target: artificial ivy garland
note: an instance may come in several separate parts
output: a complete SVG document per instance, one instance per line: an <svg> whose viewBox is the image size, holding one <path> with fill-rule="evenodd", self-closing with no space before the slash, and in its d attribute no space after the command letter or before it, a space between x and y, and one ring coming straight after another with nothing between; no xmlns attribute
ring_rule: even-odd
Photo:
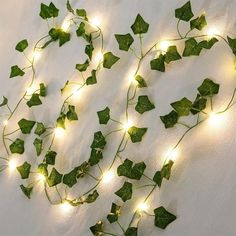
<svg viewBox="0 0 236 236"><path fill-rule="evenodd" d="M115 38L118 43L119 49L125 51L133 53L137 60L137 67L127 90L125 106L125 122L113 118L111 109L107 107L97 112L98 120L101 125L106 125L112 122L117 124L117 128L104 135L101 131L95 132L93 140L90 146L91 152L89 159L78 166L74 167L67 173L60 173L55 167L58 153L53 149L55 139L66 127L68 123L79 119L74 105L70 103L70 99L80 90L97 83L97 74L102 67L110 69L120 58L112 53L103 51L103 37L102 30L91 22L84 9L74 9L67 0L67 8L71 17L66 22L67 27L58 27L54 19L59 15L59 10L52 2L48 5L41 4L40 16L49 23L54 24L49 29L48 35L42 37L34 46L32 59L27 56L28 41L24 39L17 44L15 49L24 55L29 65L23 68L17 65L11 66L10 78L23 77L29 69L32 75L28 88L32 87L36 82L36 70L35 65L37 53L48 47L52 43L59 42L60 47L70 41L71 35L67 29L73 24L76 28L76 35L84 39L87 58L85 62L76 64L75 68L79 71L82 81L67 81L61 90L62 96L69 88L69 93L64 100L54 125L50 126L38 121L23 118L18 121L19 129L7 133L7 124L17 112L20 105L26 100L26 105L30 108L41 105L47 94L47 86L40 82L35 90L28 89L13 108L8 104L8 100L5 96L0 106L9 112L2 131L2 140L5 151L1 158L2 163L0 167L1 172L13 164L12 153L23 154L25 150L25 141L19 138L11 139L12 135L18 132L27 135L34 132L35 138L32 143L35 148L38 164L34 166L26 161L16 168L22 179L26 179L26 183L19 186L29 200L38 182L43 182L46 197L51 204L65 204L76 207L86 203L91 204L99 197L98 187L106 177L110 176L116 162L120 161L116 171L118 176L125 178L123 185L114 193L120 200L112 203L110 211L107 215L107 221L111 224L115 223L120 227L120 232L110 232L108 224L103 221L99 221L89 229L95 236L107 235L119 236L117 235L134 236L138 235L138 227L144 213L153 218L155 226L164 229L172 222L176 220L176 216L162 206L156 207L151 215L145 208L145 204L156 189L161 188L163 180L171 178L171 171L175 162L171 155L167 156L161 170L157 170L151 177L146 174L147 164L143 162L134 162L124 157L124 152L129 142L134 143L141 142L149 128L145 127L138 127L132 124L129 118L129 110L134 109L141 115L155 108L154 104L147 95L142 94L142 88L149 86L143 75L139 73L142 63L151 52L156 52L156 57L150 61L150 69L165 72L169 63L179 60L183 57L198 56L205 49L211 49L221 38L230 47L234 55L236 55L236 39L215 34L211 37L205 34L192 34L196 31L201 31L207 24L204 13L193 19L194 15L189 1L181 7L175 10L175 16L178 20L177 25L178 38L167 39L168 44L164 50L161 46L162 41L155 42L148 50L144 50L143 36L148 32L149 25L139 13L131 27L132 33L120 34L115 34ZM193 129L213 116L219 115L227 111L234 105L235 89L226 107L218 112L214 111L213 97L218 94L220 85L208 78L203 80L202 84L197 88L196 99L192 101L185 97L171 103L172 110L167 114L160 117L166 129L181 124L186 130L172 149L171 153L177 149L186 135ZM142 187L151 188L148 194L144 198L143 205L135 210L130 222L123 227L119 221L126 201L132 199L136 185L141 178L145 178L148 182ZM110 163L105 172L98 163L103 159L103 152L107 145L107 136L117 132L122 133L118 146ZM86 176L93 178L95 183L90 189L76 197L68 198L68 190L73 188L81 178ZM91 63L94 56L95 42L99 37L101 44L99 49L102 56L99 60L96 68L92 68ZM180 33L180 22L190 22L190 29L184 34ZM191 125L180 120L184 116L195 116L195 121ZM140 50L136 50L131 46L137 37L140 43ZM184 41L185 47L181 54L175 43ZM48 188L56 190L57 198L53 200L49 193ZM100 176L96 177L91 173L95 167L100 171ZM70 92L70 86L76 86L76 90ZM60 191L59 187L64 186L64 192ZM52 18L52 22L48 21Z"/></svg>

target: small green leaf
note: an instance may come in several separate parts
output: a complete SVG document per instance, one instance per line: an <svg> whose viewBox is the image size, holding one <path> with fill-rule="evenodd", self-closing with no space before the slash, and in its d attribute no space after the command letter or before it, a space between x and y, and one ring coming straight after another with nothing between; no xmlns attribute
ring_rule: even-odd
<svg viewBox="0 0 236 236"><path fill-rule="evenodd" d="M114 203L112 203L111 210L107 217L108 221L111 223L113 223L117 221L121 213L121 206L119 206Z"/></svg>
<svg viewBox="0 0 236 236"><path fill-rule="evenodd" d="M158 58L151 60L150 65L152 70L156 70L158 71L165 72L165 56L161 54L160 54Z"/></svg>
<svg viewBox="0 0 236 236"><path fill-rule="evenodd" d="M89 166L90 167L88 163L89 162L84 161L86 162L84 162L79 166L77 168L77 178L81 178L84 177L89 170Z"/></svg>
<svg viewBox="0 0 236 236"><path fill-rule="evenodd" d="M128 51L130 47L134 41L133 36L132 38L131 34L127 33L129 34L123 34L125 35L119 34L115 34L115 37L119 45L119 49L121 50Z"/></svg>
<svg viewBox="0 0 236 236"><path fill-rule="evenodd" d="M45 87L44 83L40 83L39 87L40 85L39 94L41 97L46 97L47 93L46 86Z"/></svg>
<svg viewBox="0 0 236 236"><path fill-rule="evenodd" d="M24 162L23 165L17 167L17 169L20 174L22 179L27 179L29 177L31 166L28 162Z"/></svg>
<svg viewBox="0 0 236 236"><path fill-rule="evenodd" d="M71 5L69 0L67 0L67 5L66 3L67 9L67 10L73 14L74 14L74 10Z"/></svg>
<svg viewBox="0 0 236 236"><path fill-rule="evenodd" d="M126 230L125 235L126 236L138 236L138 228L136 227L130 227Z"/></svg>
<svg viewBox="0 0 236 236"><path fill-rule="evenodd" d="M104 54L103 57L103 67L109 69L117 62L120 58L116 56L111 52L108 52Z"/></svg>
<svg viewBox="0 0 236 236"><path fill-rule="evenodd" d="M194 15L191 8L191 4L189 0L187 3L186 3L181 7L175 10L175 17L181 20L188 22Z"/></svg>
<svg viewBox="0 0 236 236"><path fill-rule="evenodd" d="M162 183L163 177L161 171L157 171L154 176L153 179L153 180L159 187L160 188Z"/></svg>
<svg viewBox="0 0 236 236"><path fill-rule="evenodd" d="M140 88L147 87L147 84L145 80L142 76L138 75L135 77L136 82L137 81L139 89Z"/></svg>
<svg viewBox="0 0 236 236"><path fill-rule="evenodd" d="M41 136L46 130L46 129L43 123L39 122L36 123L36 128L34 132L36 135Z"/></svg>
<svg viewBox="0 0 236 236"><path fill-rule="evenodd" d="M168 64L172 61L175 61L181 59L181 57L177 50L177 47L175 46L169 46L165 55L165 59L164 57L166 63Z"/></svg>
<svg viewBox="0 0 236 236"><path fill-rule="evenodd" d="M236 57L236 37L235 39L231 38L228 36L227 37L227 38L229 45L232 50L233 53Z"/></svg>
<svg viewBox="0 0 236 236"><path fill-rule="evenodd" d="M211 96L217 94L218 94L220 85L207 78L208 79L205 79L201 85L201 86L198 87L198 92L199 90L200 95L205 96Z"/></svg>
<svg viewBox="0 0 236 236"><path fill-rule="evenodd" d="M172 111L168 114L164 116L160 116L161 121L164 123L165 127L165 128L169 128L174 126L178 121L179 116L178 113L173 110L174 111Z"/></svg>
<svg viewBox="0 0 236 236"><path fill-rule="evenodd" d="M98 117L99 119L99 123L102 124L107 124L110 119L110 111L109 107L106 107L106 108L102 110L97 112Z"/></svg>
<svg viewBox="0 0 236 236"><path fill-rule="evenodd" d="M37 170L38 172L46 177L48 176L48 170L47 169L48 165L45 163L41 163L40 165L39 163Z"/></svg>
<svg viewBox="0 0 236 236"><path fill-rule="evenodd" d="M128 133L130 136L131 140L133 143L140 142L142 141L142 137L143 137L147 130L147 128L140 128L133 126L130 129L129 127Z"/></svg>
<svg viewBox="0 0 236 236"><path fill-rule="evenodd" d="M71 105L69 105L68 108L69 109L66 115L67 119L70 121L78 120L78 118L77 114L75 110L75 106Z"/></svg>
<svg viewBox="0 0 236 236"><path fill-rule="evenodd" d="M58 10L52 2L49 4L49 9L51 17L55 17L54 18L58 16L59 10L59 8Z"/></svg>
<svg viewBox="0 0 236 236"><path fill-rule="evenodd" d="M164 165L161 170L161 175L162 177L167 179L168 181L171 175L171 169L174 163L172 160L168 160L170 161Z"/></svg>
<svg viewBox="0 0 236 236"><path fill-rule="evenodd" d="M33 143L33 144L35 147L37 156L39 156L41 154L43 146L43 142L42 139L37 138L36 137Z"/></svg>
<svg viewBox="0 0 236 236"><path fill-rule="evenodd" d="M82 64L76 64L76 69L80 71L81 72L86 71L89 65L89 61L87 60Z"/></svg>
<svg viewBox="0 0 236 236"><path fill-rule="evenodd" d="M15 49L20 52L23 52L28 46L28 41L25 39L21 41L16 45Z"/></svg>
<svg viewBox="0 0 236 236"><path fill-rule="evenodd" d="M104 225L102 221L98 221L96 224L90 227L90 231L91 231L93 235L97 236L101 236L103 235L103 231Z"/></svg>
<svg viewBox="0 0 236 236"><path fill-rule="evenodd" d="M148 96L144 95L138 97L138 102L135 107L135 110L141 114L143 114L143 113L151 110L155 108L155 105L149 100Z"/></svg>
<svg viewBox="0 0 236 236"><path fill-rule="evenodd" d="M145 21L140 14L138 14L133 25L132 24L131 28L134 34L142 34L147 33L149 28L149 24L146 22Z"/></svg>
<svg viewBox="0 0 236 236"><path fill-rule="evenodd" d="M59 38L59 47L60 47L66 43L66 42L70 41L70 33L64 32L65 31L60 31Z"/></svg>
<svg viewBox="0 0 236 236"><path fill-rule="evenodd" d="M65 125L65 121L66 115L64 113L60 113L62 114L57 118L56 127L65 129L66 128Z"/></svg>
<svg viewBox="0 0 236 236"><path fill-rule="evenodd" d="M59 12L59 8L58 10L52 2L48 5L50 6L48 6L42 3L41 4L40 16L44 19L47 19L53 17L57 17Z"/></svg>
<svg viewBox="0 0 236 236"><path fill-rule="evenodd" d="M97 83L96 74L96 70L92 70L91 75L92 76L89 76L86 80L86 85L92 85Z"/></svg>
<svg viewBox="0 0 236 236"><path fill-rule="evenodd" d="M64 176L58 172L55 168L53 168L48 178L47 177L47 182L50 188L51 187L55 186L61 183L62 180L62 176Z"/></svg>
<svg viewBox="0 0 236 236"><path fill-rule="evenodd" d="M206 108L207 100L207 99L202 97L202 96L198 94L194 102L193 103L191 111L192 114L194 115L200 112Z"/></svg>
<svg viewBox="0 0 236 236"><path fill-rule="evenodd" d="M98 164L100 160L103 159L103 155L101 151L102 150L91 149L91 152L90 157L88 161L91 167L92 166L93 166L97 164L97 162Z"/></svg>
<svg viewBox="0 0 236 236"><path fill-rule="evenodd" d="M120 176L124 176L129 178L132 179L140 180L143 174L145 169L146 169L146 166L144 162L136 163L133 167L133 162L131 160L127 159L126 159L123 164L119 165L117 169L117 175Z"/></svg>
<svg viewBox="0 0 236 236"><path fill-rule="evenodd" d="M89 194L84 201L85 202L89 204L95 202L96 200L99 196L98 192L96 191L98 190L94 190L93 193Z"/></svg>
<svg viewBox="0 0 236 236"><path fill-rule="evenodd" d="M211 49L212 48L214 44L218 42L218 39L214 37L209 40L204 40L200 42L199 43L198 45L202 48L207 49Z"/></svg>
<svg viewBox="0 0 236 236"><path fill-rule="evenodd" d="M32 95L29 101L28 100L26 104L28 105L28 107L37 106L42 104L42 102L39 97L39 94L34 94L36 93L32 94Z"/></svg>
<svg viewBox="0 0 236 236"><path fill-rule="evenodd" d="M49 30L49 35L53 41L55 41L59 39L60 31L59 29L53 28Z"/></svg>
<svg viewBox="0 0 236 236"><path fill-rule="evenodd" d="M201 45L200 47L199 45L195 39L193 38L191 38L185 41L185 47L183 53L183 57L194 56L198 56L200 53L202 49Z"/></svg>
<svg viewBox="0 0 236 236"><path fill-rule="evenodd" d="M12 78L18 76L22 76L26 73L16 65L12 66L11 69L10 78Z"/></svg>
<svg viewBox="0 0 236 236"><path fill-rule="evenodd" d="M127 202L126 201L131 199L132 197L132 184L128 182L125 182L121 188L117 191L114 193L121 198L123 202Z"/></svg>
<svg viewBox="0 0 236 236"><path fill-rule="evenodd" d="M92 143L90 147L94 149L96 148L103 149L104 149L105 145L106 145L106 141L104 136L103 135L101 131L97 131L99 132L94 133L94 138Z"/></svg>
<svg viewBox="0 0 236 236"><path fill-rule="evenodd" d="M197 18L190 21L190 27L192 31L194 28L195 28L199 30L200 32L207 24L205 16L205 14L203 14L199 17L197 17Z"/></svg>
<svg viewBox="0 0 236 236"><path fill-rule="evenodd" d="M90 44L86 45L85 50L85 54L88 55L88 56L91 61L92 57L92 56L94 48L91 42Z"/></svg>
<svg viewBox="0 0 236 236"><path fill-rule="evenodd" d="M63 176L63 183L69 187L71 188L72 187L77 183L77 176L78 168L74 168L73 170Z"/></svg>
<svg viewBox="0 0 236 236"><path fill-rule="evenodd" d="M180 100L172 103L171 104L171 105L178 114L180 116L188 116L192 107L192 102L188 99L185 97Z"/></svg>
<svg viewBox="0 0 236 236"><path fill-rule="evenodd" d="M87 21L88 20L86 10L84 9L76 9L76 14L81 17L85 20Z"/></svg>
<svg viewBox="0 0 236 236"><path fill-rule="evenodd" d="M32 129L34 126L36 122L35 121L27 120L23 118L24 119L21 119L18 123L18 124L20 128L22 133L25 134L30 134Z"/></svg>
<svg viewBox="0 0 236 236"><path fill-rule="evenodd" d="M8 99L4 96L3 95L3 100L1 104L0 103L0 107L2 107L6 105L7 105L8 101Z"/></svg>
<svg viewBox="0 0 236 236"><path fill-rule="evenodd" d="M53 165L55 165L55 160L57 153L55 151L49 150L48 151L45 156L45 158L46 164Z"/></svg>
<svg viewBox="0 0 236 236"><path fill-rule="evenodd" d="M9 146L11 153L23 154L24 152L24 141L18 138Z"/></svg>
<svg viewBox="0 0 236 236"><path fill-rule="evenodd" d="M77 36L80 37L84 35L85 33L85 23L83 22L81 22L77 30L76 31Z"/></svg>
<svg viewBox="0 0 236 236"><path fill-rule="evenodd" d="M31 194L33 189L33 187L25 187L25 186L21 184L20 187L25 196L29 199L31 198Z"/></svg>
<svg viewBox="0 0 236 236"><path fill-rule="evenodd" d="M160 227L158 228L164 229L171 223L176 220L176 216L169 212L162 206L161 207L154 209L155 219L155 226Z"/></svg>

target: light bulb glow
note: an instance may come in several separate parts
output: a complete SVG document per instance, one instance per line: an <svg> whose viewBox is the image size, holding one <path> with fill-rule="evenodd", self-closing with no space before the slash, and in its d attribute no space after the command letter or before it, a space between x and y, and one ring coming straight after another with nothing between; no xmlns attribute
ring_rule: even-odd
<svg viewBox="0 0 236 236"><path fill-rule="evenodd" d="M41 50L35 50L32 55L32 60L35 62L39 60L41 58L42 54Z"/></svg>
<svg viewBox="0 0 236 236"><path fill-rule="evenodd" d="M28 87L26 91L27 93L27 95L31 96L32 94L36 92L38 88L34 85L33 85L29 87Z"/></svg>
<svg viewBox="0 0 236 236"><path fill-rule="evenodd" d="M114 172L112 171L107 171L103 174L102 179L103 183L110 183L114 177Z"/></svg>
<svg viewBox="0 0 236 236"><path fill-rule="evenodd" d="M208 39L210 39L218 35L219 35L219 30L217 28L213 27L211 28L209 28L207 32Z"/></svg>
<svg viewBox="0 0 236 236"><path fill-rule="evenodd" d="M8 164L10 171L14 171L16 169L17 165L17 164L16 160L12 159L8 162Z"/></svg>
<svg viewBox="0 0 236 236"><path fill-rule="evenodd" d="M138 211L141 212L147 211L149 209L149 205L145 202L141 202L141 204L140 202L137 208Z"/></svg>
<svg viewBox="0 0 236 236"><path fill-rule="evenodd" d="M167 52L167 51L170 46L170 42L166 41L161 41L159 44L159 49L163 52Z"/></svg>
<svg viewBox="0 0 236 236"><path fill-rule="evenodd" d="M166 157L167 161L169 160L170 162L170 160L174 161L178 158L179 154L179 153L178 149L174 148L176 149L171 149L166 153Z"/></svg>
<svg viewBox="0 0 236 236"><path fill-rule="evenodd" d="M8 120L4 120L3 123L4 126L7 126L8 122Z"/></svg>
<svg viewBox="0 0 236 236"><path fill-rule="evenodd" d="M71 24L71 21L67 19L65 19L62 24L61 26L61 30L65 31L63 32L68 32Z"/></svg>
<svg viewBox="0 0 236 236"><path fill-rule="evenodd" d="M45 182L46 181L46 177L42 174L40 172L37 176L37 180L41 182Z"/></svg>
<svg viewBox="0 0 236 236"><path fill-rule="evenodd" d="M61 138L64 136L65 132L66 131L62 128L60 127L56 127L58 128L55 128L54 132L56 137Z"/></svg>
<svg viewBox="0 0 236 236"><path fill-rule="evenodd" d="M225 118L223 114L217 114L213 112L212 111L209 115L208 121L210 125L215 126L215 127L220 125L224 121L224 117Z"/></svg>
<svg viewBox="0 0 236 236"><path fill-rule="evenodd" d="M103 56L102 52L97 52L94 57L94 60L96 64L98 64L103 60Z"/></svg>
<svg viewBox="0 0 236 236"><path fill-rule="evenodd" d="M123 125L123 129L126 131L127 131L133 126L133 122L130 120L129 120Z"/></svg>
<svg viewBox="0 0 236 236"><path fill-rule="evenodd" d="M61 205L60 203L60 208L63 214L64 213L68 213L72 211L73 207L73 206L70 205L68 201L65 200Z"/></svg>
<svg viewBox="0 0 236 236"><path fill-rule="evenodd" d="M97 16L96 16L92 18L91 17L90 22L91 24L96 27L100 27L101 25L101 18Z"/></svg>

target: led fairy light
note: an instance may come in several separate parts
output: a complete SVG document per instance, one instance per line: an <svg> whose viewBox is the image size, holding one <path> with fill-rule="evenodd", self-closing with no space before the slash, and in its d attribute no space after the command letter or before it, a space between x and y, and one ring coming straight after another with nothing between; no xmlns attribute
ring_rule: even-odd
<svg viewBox="0 0 236 236"><path fill-rule="evenodd" d="M208 123L212 126L216 127L222 124L225 119L225 114L219 114L212 112L209 114L208 121Z"/></svg>
<svg viewBox="0 0 236 236"><path fill-rule="evenodd" d="M36 62L37 61L42 57L42 50L38 49L35 49L32 54L32 61Z"/></svg>
<svg viewBox="0 0 236 236"><path fill-rule="evenodd" d="M123 123L123 128L126 132L127 131L133 126L133 121L129 119L124 125Z"/></svg>
<svg viewBox="0 0 236 236"><path fill-rule="evenodd" d="M8 124L8 120L4 120L3 123L4 126L7 126Z"/></svg>
<svg viewBox="0 0 236 236"><path fill-rule="evenodd" d="M38 172L36 179L37 177L37 180L41 182L45 182L46 180L46 178L43 174L39 173Z"/></svg>
<svg viewBox="0 0 236 236"><path fill-rule="evenodd" d="M140 202L137 207L137 211L141 213L142 212L144 212L148 210L149 209L149 205L145 202Z"/></svg>
<svg viewBox="0 0 236 236"><path fill-rule="evenodd" d="M8 163L9 170L11 171L11 172L15 170L17 166L17 163L15 159L11 159Z"/></svg>
<svg viewBox="0 0 236 236"><path fill-rule="evenodd" d="M163 52L167 52L167 51L170 46L171 45L169 41L161 41L158 46L158 49L162 51Z"/></svg>
<svg viewBox="0 0 236 236"><path fill-rule="evenodd" d="M38 87L34 84L32 85L29 87L28 87L26 91L27 93L28 94L25 94L30 96L38 90Z"/></svg>
<svg viewBox="0 0 236 236"><path fill-rule="evenodd" d="M100 51L96 53L94 57L94 61L96 64L100 64L98 63L102 62L103 58L103 53Z"/></svg>
<svg viewBox="0 0 236 236"><path fill-rule="evenodd" d="M166 154L166 159L167 161L171 160L174 161L178 158L179 154L179 150L176 148L174 149L170 149Z"/></svg>
<svg viewBox="0 0 236 236"><path fill-rule="evenodd" d="M55 136L58 138L62 138L64 135L65 134L65 130L64 129L60 127L56 127L54 130Z"/></svg>
<svg viewBox="0 0 236 236"><path fill-rule="evenodd" d="M65 18L61 26L61 30L65 31L63 32L68 32L70 28L71 22L68 18L69 17Z"/></svg>
<svg viewBox="0 0 236 236"><path fill-rule="evenodd" d="M113 171L110 170L105 172L104 173L102 177L102 182L105 183L109 183L113 180L114 176L115 176Z"/></svg>
<svg viewBox="0 0 236 236"><path fill-rule="evenodd" d="M101 25L101 21L102 23L101 18L102 17L96 16L92 17L94 18L90 18L90 23L95 27L100 27Z"/></svg>
<svg viewBox="0 0 236 236"><path fill-rule="evenodd" d="M72 211L73 207L73 205L72 207L66 199L65 201L62 201L64 202L60 204L60 208L63 214L64 213L70 213Z"/></svg>
<svg viewBox="0 0 236 236"><path fill-rule="evenodd" d="M210 39L218 35L220 34L218 33L220 33L218 29L214 27L210 28L207 30L207 34L209 40Z"/></svg>

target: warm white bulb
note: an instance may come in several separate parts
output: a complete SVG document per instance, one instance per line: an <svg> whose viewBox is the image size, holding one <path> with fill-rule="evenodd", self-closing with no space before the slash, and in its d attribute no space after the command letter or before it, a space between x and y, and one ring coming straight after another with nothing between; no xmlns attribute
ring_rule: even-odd
<svg viewBox="0 0 236 236"><path fill-rule="evenodd" d="M33 85L29 87L28 87L26 91L27 93L27 95L31 96L32 94L36 92L38 88L34 85Z"/></svg>
<svg viewBox="0 0 236 236"><path fill-rule="evenodd" d="M224 120L224 115L222 114L217 114L213 112L212 111L209 115L208 121L210 125L215 126L215 127L221 125Z"/></svg>
<svg viewBox="0 0 236 236"><path fill-rule="evenodd" d="M12 159L8 162L8 164L10 171L14 171L16 169L17 165L17 164L16 160Z"/></svg>
<svg viewBox="0 0 236 236"><path fill-rule="evenodd" d="M62 128L60 127L56 127L58 128L55 128L54 133L55 131L55 136L59 138L62 138L64 136L65 132L66 131Z"/></svg>
<svg viewBox="0 0 236 236"><path fill-rule="evenodd" d="M61 211L64 213L68 213L72 211L73 208L74 207L70 205L68 201L65 201L61 204L60 205Z"/></svg>
<svg viewBox="0 0 236 236"><path fill-rule="evenodd" d="M103 174L102 179L102 181L105 183L110 183L114 177L114 172L112 171L107 171Z"/></svg>
<svg viewBox="0 0 236 236"><path fill-rule="evenodd" d="M101 18L97 16L96 16L92 18L90 18L90 22L93 26L98 27L102 26L101 25Z"/></svg>
<svg viewBox="0 0 236 236"><path fill-rule="evenodd" d="M46 181L46 177L42 174L40 172L37 176L37 180L41 182L45 182Z"/></svg>
<svg viewBox="0 0 236 236"><path fill-rule="evenodd" d="M37 61L41 58L42 54L41 50L35 50L32 55L32 58L35 63Z"/></svg>
<svg viewBox="0 0 236 236"><path fill-rule="evenodd" d="M147 211L149 209L149 205L145 202L141 202L141 204L140 202L137 208L138 211L141 212Z"/></svg>
<svg viewBox="0 0 236 236"><path fill-rule="evenodd" d="M3 123L4 126L7 126L8 122L8 120L4 120Z"/></svg>
<svg viewBox="0 0 236 236"><path fill-rule="evenodd" d="M128 120L123 126L124 130L127 131L133 126L133 122L130 120Z"/></svg>
<svg viewBox="0 0 236 236"><path fill-rule="evenodd" d="M167 160L171 160L174 161L178 158L179 154L179 151L176 149L171 149L167 152L166 156Z"/></svg>
<svg viewBox="0 0 236 236"><path fill-rule="evenodd" d="M61 26L61 30L65 31L63 32L68 32L71 24L70 20L66 19L65 19L62 24Z"/></svg>
<svg viewBox="0 0 236 236"><path fill-rule="evenodd" d="M219 35L219 30L217 28L213 27L211 28L209 28L207 32L207 35L209 39L210 39L218 35Z"/></svg>
<svg viewBox="0 0 236 236"><path fill-rule="evenodd" d="M170 42L166 41L161 41L159 44L159 49L163 52L167 52L168 49L170 45Z"/></svg>
<svg viewBox="0 0 236 236"><path fill-rule="evenodd" d="M103 60L103 56L102 52L97 52L94 57L94 60L96 64L98 64Z"/></svg>

